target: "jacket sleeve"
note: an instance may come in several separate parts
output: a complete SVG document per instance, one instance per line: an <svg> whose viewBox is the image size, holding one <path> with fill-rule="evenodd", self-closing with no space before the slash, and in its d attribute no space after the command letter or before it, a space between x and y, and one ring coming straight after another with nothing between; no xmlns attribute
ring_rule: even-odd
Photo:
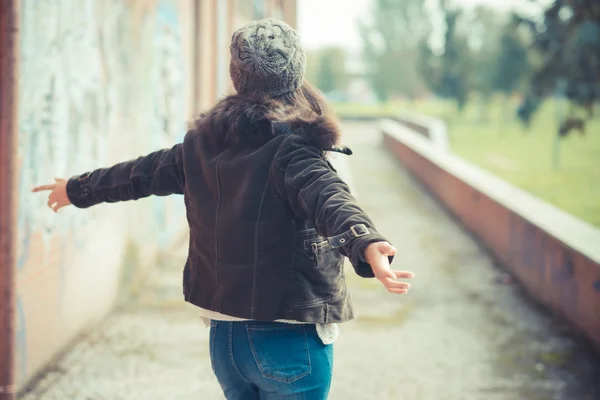
<svg viewBox="0 0 600 400"><path fill-rule="evenodd" d="M363 253L368 244L387 240L376 231L373 222L357 204L347 185L330 166L321 150L304 142L299 136L291 135L284 142L275 156L273 170L275 183L279 192L287 201L293 211L300 217L314 222L318 233L326 238L332 247L337 248L349 258L357 274L363 277L374 277L371 267L363 258Z"/></svg>
<svg viewBox="0 0 600 400"><path fill-rule="evenodd" d="M71 178L67 184L67 192L69 199L75 207L86 208L104 202L109 203L134 200L152 195L164 196L172 194L183 194L185 179L183 168L181 143L169 149L164 149L136 159L120 163L108 168L99 169Z"/></svg>

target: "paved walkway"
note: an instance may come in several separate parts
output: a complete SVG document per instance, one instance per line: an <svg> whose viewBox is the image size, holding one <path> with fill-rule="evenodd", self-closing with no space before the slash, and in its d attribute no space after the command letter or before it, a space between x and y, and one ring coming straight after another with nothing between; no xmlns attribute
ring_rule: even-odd
<svg viewBox="0 0 600 400"><path fill-rule="evenodd" d="M563 326L530 302L517 284L512 284L480 247L419 188L382 148L373 123L346 124L347 143L356 151L353 157L336 159L343 177L351 174L352 186L362 204L377 223L378 230L386 235L399 250L396 266L416 272L412 291L406 296L394 296L384 291L377 282L348 274L358 318L341 326L341 335L335 346L335 367L331 399L476 400L600 400L600 358ZM208 334L190 306L183 304L180 296L183 250L169 264L157 267L148 280L143 297L114 313L96 333L80 341L22 400L136 400L178 400L221 399L222 395L212 374L208 354Z"/></svg>

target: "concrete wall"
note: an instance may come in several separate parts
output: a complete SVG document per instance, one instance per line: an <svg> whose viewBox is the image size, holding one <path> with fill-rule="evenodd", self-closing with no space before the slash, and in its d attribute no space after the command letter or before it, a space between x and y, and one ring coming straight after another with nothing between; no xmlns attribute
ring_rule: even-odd
<svg viewBox="0 0 600 400"><path fill-rule="evenodd" d="M392 119L413 131L418 133L429 139L434 147L441 150L446 151L450 150L446 124L442 120L428 116L412 112L413 113L403 113L389 119Z"/></svg>
<svg viewBox="0 0 600 400"><path fill-rule="evenodd" d="M17 162L18 166L18 222L11 233L17 242L16 268L17 319L16 323L17 385L19 389L79 333L97 323L114 306L125 266L138 265L134 271L124 271L135 281L173 241L185 238L186 227L182 197L152 198L123 204L101 205L88 210L63 209L56 215L47 208L45 195L31 195L30 190L35 185L136 157L181 141L189 121L197 112L208 108L231 88L228 75L228 44L235 25L239 25L236 0L22 0L20 4L20 43L18 142ZM286 7L295 9L295 1L288 1Z"/></svg>
<svg viewBox="0 0 600 400"><path fill-rule="evenodd" d="M180 141L185 132L187 118L193 111L191 82L192 1L131 1L60 0L48 1L24 0L21 4L20 60L19 81L20 89L18 146L19 184L17 240L17 373L19 386L84 328L93 325L110 309L116 296L125 252L134 248L143 255L139 261L149 265L154 255L182 230L184 225L182 197L146 199L134 204L100 206L87 210L66 209L55 216L46 206L44 196L30 194L33 185L51 181L54 176L64 177L138 156Z"/></svg>
<svg viewBox="0 0 600 400"><path fill-rule="evenodd" d="M600 230L517 188L479 168L433 145L431 140L392 120L384 120L381 127L385 145L399 161L473 233L518 279L529 293L541 303L562 316L600 348Z"/></svg>

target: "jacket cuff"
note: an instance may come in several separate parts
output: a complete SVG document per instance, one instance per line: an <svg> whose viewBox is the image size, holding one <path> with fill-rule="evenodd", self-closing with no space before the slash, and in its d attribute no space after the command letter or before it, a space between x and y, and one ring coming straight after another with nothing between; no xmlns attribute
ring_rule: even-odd
<svg viewBox="0 0 600 400"><path fill-rule="evenodd" d="M99 203L93 199L90 181L90 177L91 173L86 173L84 174L72 177L67 183L67 195L71 203L78 208L87 208Z"/></svg>
<svg viewBox="0 0 600 400"><path fill-rule="evenodd" d="M352 247L350 253L350 260L357 274L358 275L365 278L371 278L375 277L372 268L364 258L364 252L368 245L378 242L388 242L385 238L375 231L371 231L372 233L355 239L355 240L351 245ZM393 256L389 256L390 265L393 260Z"/></svg>
<svg viewBox="0 0 600 400"><path fill-rule="evenodd" d="M366 248L369 244L377 242L388 242L386 239L373 229L363 224L358 224L353 226L346 232L328 239L331 248L342 247L349 258L357 274L362 277L371 278L375 276L370 265L366 261L363 255ZM391 263L394 257L389 257Z"/></svg>

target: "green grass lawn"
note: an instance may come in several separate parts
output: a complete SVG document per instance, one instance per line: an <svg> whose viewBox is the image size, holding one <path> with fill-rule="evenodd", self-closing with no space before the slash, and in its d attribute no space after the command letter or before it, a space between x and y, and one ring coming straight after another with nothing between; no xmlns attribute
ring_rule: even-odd
<svg viewBox="0 0 600 400"><path fill-rule="evenodd" d="M392 115L396 113L413 111L441 118L448 124L449 140L455 153L547 201L600 228L600 114L586 123L586 135L581 136L578 131L572 131L568 137L560 141L560 164L557 170L553 165L553 149L557 129L556 106L553 101L546 101L536 115L529 130L525 130L515 117L516 102L511 102L503 107L502 99L495 99L483 114L488 118L482 122L482 108L475 100L459 115L452 102L434 101L365 106L350 104L334 104L335 110L340 115Z"/></svg>

